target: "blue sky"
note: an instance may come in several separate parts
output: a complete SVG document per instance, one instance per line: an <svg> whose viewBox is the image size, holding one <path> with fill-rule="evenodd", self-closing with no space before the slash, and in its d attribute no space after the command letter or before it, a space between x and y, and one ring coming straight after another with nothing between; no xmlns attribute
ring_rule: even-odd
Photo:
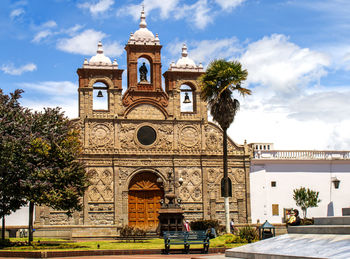
<svg viewBox="0 0 350 259"><path fill-rule="evenodd" d="M77 117L77 68L81 67L85 58L89 58L95 54L98 40L102 40L105 52L112 60L116 58L120 68L126 69L126 57L124 49L130 34L138 29L141 4L145 5L148 27L154 34L158 32L162 46L162 72L166 71L172 61L176 61L180 56L182 43L187 43L189 55L196 63L202 62L205 67L214 58L238 59L248 71L249 75L244 85L253 90L253 95L240 100L241 108L229 131L231 138L241 144L245 139L249 142L273 142L278 149L327 149L350 150L350 29L350 2L346 0L263 0L143 0L50 0L44 1L34 0L2 1L0 12L0 40L1 44L0 75L1 88L7 93L19 88L25 89L22 104L36 110L48 106L61 106L71 118ZM126 85L126 72L124 72L124 85Z"/></svg>

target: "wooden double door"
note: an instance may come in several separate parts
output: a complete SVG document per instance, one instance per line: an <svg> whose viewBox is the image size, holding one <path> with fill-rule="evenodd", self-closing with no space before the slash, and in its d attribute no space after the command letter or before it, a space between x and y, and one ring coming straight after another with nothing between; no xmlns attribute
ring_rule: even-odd
<svg viewBox="0 0 350 259"><path fill-rule="evenodd" d="M164 197L164 192L163 190L157 181L157 176L153 173L149 172L145 172L136 175L131 181L129 186L128 201L128 212L129 226L142 229L149 230L155 230L158 226L159 221L158 219L160 206L160 200Z"/></svg>

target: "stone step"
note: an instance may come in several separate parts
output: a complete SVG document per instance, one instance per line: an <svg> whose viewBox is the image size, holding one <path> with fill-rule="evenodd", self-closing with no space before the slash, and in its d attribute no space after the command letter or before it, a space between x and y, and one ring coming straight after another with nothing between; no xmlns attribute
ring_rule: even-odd
<svg viewBox="0 0 350 259"><path fill-rule="evenodd" d="M333 234L346 235L350 235L350 226L348 225L307 225L303 226L289 226L288 229L288 233L291 234Z"/></svg>
<svg viewBox="0 0 350 259"><path fill-rule="evenodd" d="M350 225L350 216L344 216L340 217L320 217L314 218L314 225Z"/></svg>

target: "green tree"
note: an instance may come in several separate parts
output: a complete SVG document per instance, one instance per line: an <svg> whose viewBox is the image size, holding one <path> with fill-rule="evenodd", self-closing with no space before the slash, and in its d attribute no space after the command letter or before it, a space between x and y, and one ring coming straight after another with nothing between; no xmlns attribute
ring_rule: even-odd
<svg viewBox="0 0 350 259"><path fill-rule="evenodd" d="M318 198L319 196L319 192L311 190L308 188L302 187L298 188L300 189L294 189L293 192L293 198L295 201L297 206L301 207L303 214L304 218L306 218L307 214L307 209L313 207L318 207L318 203L322 201Z"/></svg>
<svg viewBox="0 0 350 259"><path fill-rule="evenodd" d="M22 90L17 90L9 95L3 94L3 92L0 88L0 218L2 218L2 240L5 240L5 216L10 214L18 209L26 203L23 197L22 181L26 174L25 160L24 156L28 141L28 130L29 130L27 122L30 115L29 110L22 107L18 101L21 96Z"/></svg>
<svg viewBox="0 0 350 259"><path fill-rule="evenodd" d="M31 137L27 154L27 162L28 174L24 183L25 198L29 203L29 242L33 241L33 215L34 205L43 205L51 207L58 210L66 210L69 217L74 210L81 210L82 206L81 199L86 189L89 185L89 181L83 164L80 158L82 150L81 144L79 140L79 132L73 126L72 122L61 112L59 108L52 109L47 107L43 112L36 112L32 114L31 127Z"/></svg>
<svg viewBox="0 0 350 259"><path fill-rule="evenodd" d="M224 182L225 215L226 223L226 230L228 234L230 231L229 220L230 222L229 213L228 180L227 159L227 130L233 121L236 114L239 109L240 105L239 101L232 97L233 92L237 92L243 96L251 94L251 90L241 87L241 82L247 79L248 74L247 70L243 70L241 64L236 61L228 61L221 59L215 60L210 63L205 73L199 79L201 86L201 98L208 103L209 109L214 121L218 123L223 131L223 160Z"/></svg>

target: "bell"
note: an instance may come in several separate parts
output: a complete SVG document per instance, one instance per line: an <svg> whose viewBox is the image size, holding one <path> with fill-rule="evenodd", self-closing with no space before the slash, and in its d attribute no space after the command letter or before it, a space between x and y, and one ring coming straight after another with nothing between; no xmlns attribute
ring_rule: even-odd
<svg viewBox="0 0 350 259"><path fill-rule="evenodd" d="M100 98L103 97L102 91L100 90L99 89L97 96L98 97Z"/></svg>
<svg viewBox="0 0 350 259"><path fill-rule="evenodd" d="M185 92L185 98L183 102L184 103L191 103L191 101L187 92Z"/></svg>

